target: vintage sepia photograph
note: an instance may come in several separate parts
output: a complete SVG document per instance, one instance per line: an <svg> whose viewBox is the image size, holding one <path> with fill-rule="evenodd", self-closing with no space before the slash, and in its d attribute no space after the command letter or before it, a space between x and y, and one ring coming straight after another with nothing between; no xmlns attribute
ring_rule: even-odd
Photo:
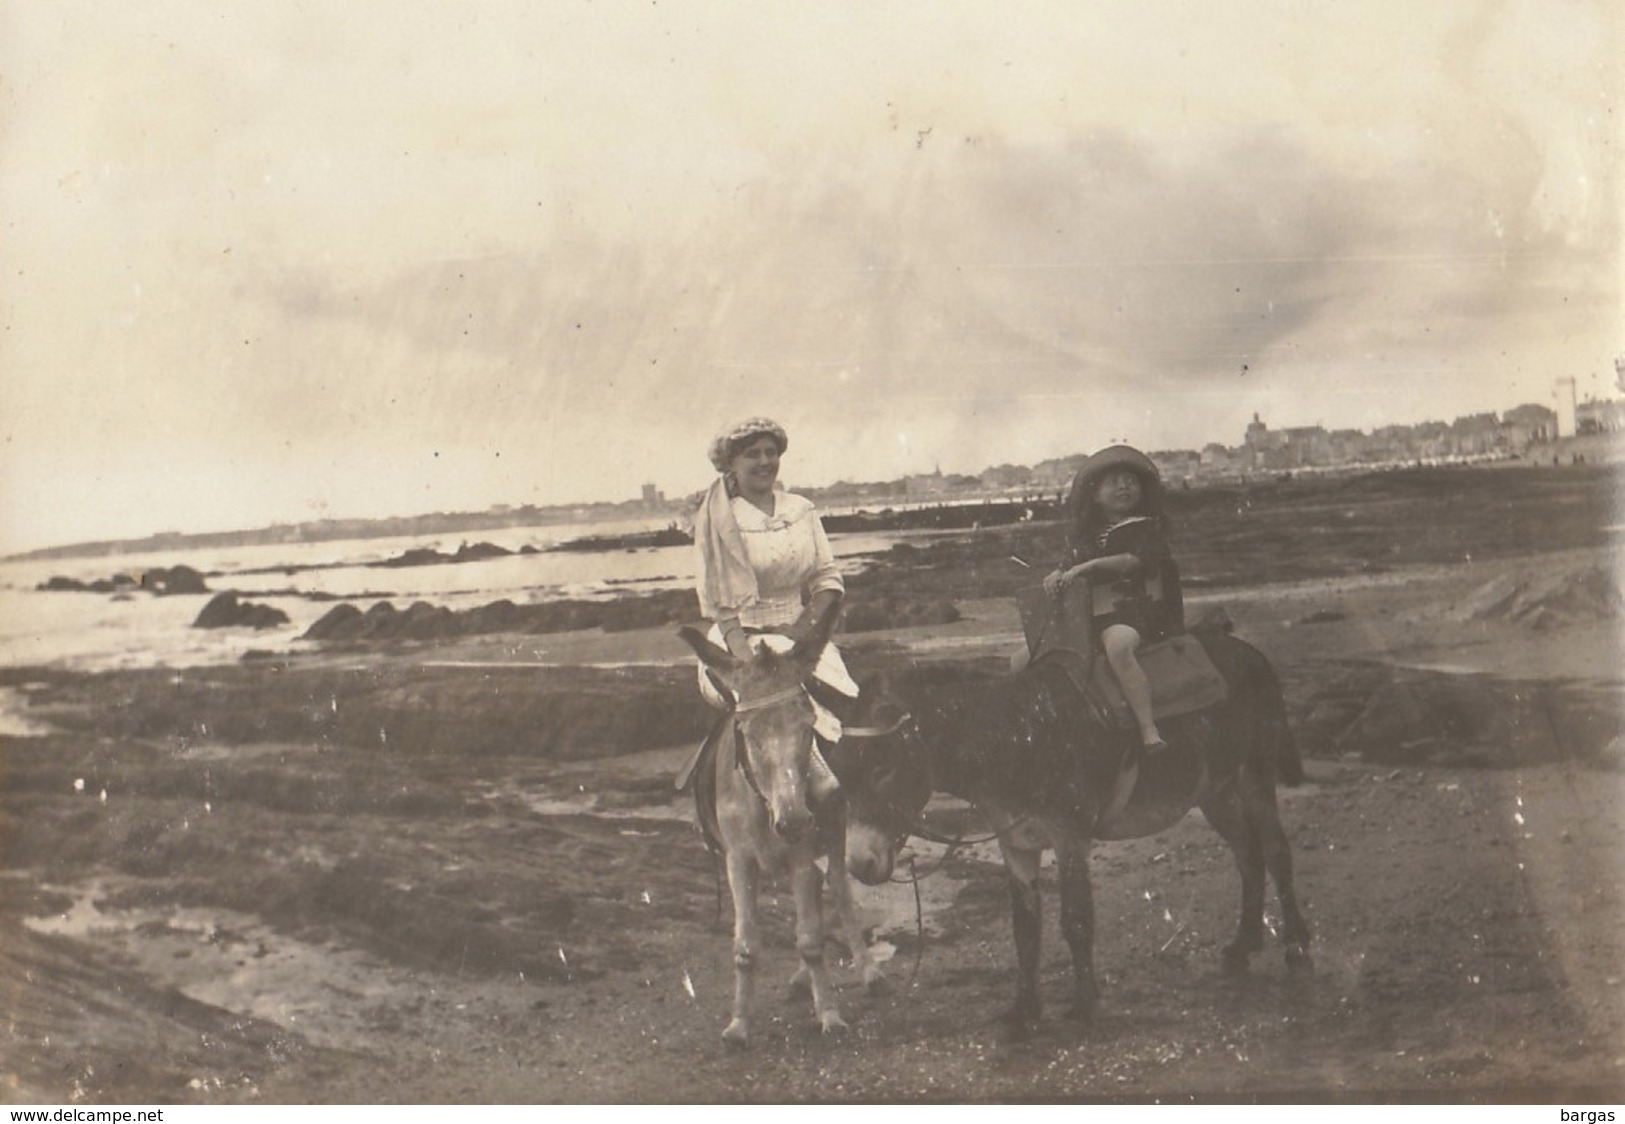
<svg viewBox="0 0 1625 1124"><path fill-rule="evenodd" d="M0 1102L17 1107L347 1105L1542 1105L1583 1113L1625 1101L1625 105L1625 9L1607 0L1014 0L1006 2L427 0L33 0L0 11Z"/></svg>

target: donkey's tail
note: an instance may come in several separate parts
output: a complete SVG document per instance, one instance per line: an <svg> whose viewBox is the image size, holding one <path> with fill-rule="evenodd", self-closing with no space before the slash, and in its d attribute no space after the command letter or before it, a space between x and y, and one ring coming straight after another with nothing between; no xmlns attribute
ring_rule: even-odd
<svg viewBox="0 0 1625 1124"><path fill-rule="evenodd" d="M1265 677L1265 690L1266 704L1263 735L1272 744L1275 760L1276 777L1279 783L1289 787L1300 785L1305 781L1305 770L1296 740L1288 722L1285 702L1279 680L1273 668L1266 659L1261 661Z"/></svg>
<svg viewBox="0 0 1625 1124"><path fill-rule="evenodd" d="M1194 633L1230 683L1233 705L1239 708L1251 736L1248 757L1255 767L1273 776L1276 783L1294 787L1305 781L1304 765L1289 723L1286 704L1279 678L1267 657L1260 650L1231 634L1228 620L1220 609L1221 624L1210 623Z"/></svg>

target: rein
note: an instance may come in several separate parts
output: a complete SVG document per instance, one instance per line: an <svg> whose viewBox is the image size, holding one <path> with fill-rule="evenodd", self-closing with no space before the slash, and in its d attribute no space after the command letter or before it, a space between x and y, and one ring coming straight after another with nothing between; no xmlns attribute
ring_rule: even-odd
<svg viewBox="0 0 1625 1124"><path fill-rule="evenodd" d="M904 837L910 835L950 848L926 873L927 877L935 872L957 847L980 844L993 841L1000 837L998 832L979 838L951 836L930 830L920 818L910 815L902 815L899 806L888 803L891 811L897 813L905 828ZM912 712L905 712L888 726L843 726L843 737L872 738L888 737L901 731L915 721ZM1031 816L1025 816L1009 825L1014 828L1025 822Z"/></svg>
<svg viewBox="0 0 1625 1124"><path fill-rule="evenodd" d="M760 786L750 762L747 742L743 730L736 721L733 725L735 745L735 766L743 776L748 786L765 807L768 801Z"/></svg>
<svg viewBox="0 0 1625 1124"><path fill-rule="evenodd" d="M991 834L978 838L963 836L951 836L929 830L922 822L912 822L907 825L909 834L930 842L946 845L950 850L941 857L944 861L955 847L984 844L998 839L1002 833L996 831ZM1007 831L1020 826L1031 818L1031 814L1011 823ZM942 859L926 873L933 873L941 865Z"/></svg>
<svg viewBox="0 0 1625 1124"><path fill-rule="evenodd" d="M894 721L891 725L883 727L875 726L842 726L842 732L843 736L862 738L872 738L885 737L899 732L914 719L911 713L905 712L901 717Z"/></svg>

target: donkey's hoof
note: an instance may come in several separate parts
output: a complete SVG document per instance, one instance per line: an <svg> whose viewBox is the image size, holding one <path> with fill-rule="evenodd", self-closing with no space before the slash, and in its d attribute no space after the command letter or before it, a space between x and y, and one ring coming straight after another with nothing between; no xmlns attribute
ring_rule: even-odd
<svg viewBox="0 0 1625 1124"><path fill-rule="evenodd" d="M837 1010L829 1010L819 1016L821 1031L824 1035L837 1035L848 1031L849 1027Z"/></svg>
<svg viewBox="0 0 1625 1124"><path fill-rule="evenodd" d="M1291 944L1285 949L1284 956L1285 962L1289 972L1295 975L1307 975L1313 973L1313 959L1307 948L1300 944Z"/></svg>
<svg viewBox="0 0 1625 1124"><path fill-rule="evenodd" d="M1036 1035L1039 1026L1036 1022L1021 1020L1003 1020L1001 1030L1001 1036L1004 1043L1014 1045L1019 1045L1031 1042Z"/></svg>
<svg viewBox="0 0 1625 1124"><path fill-rule="evenodd" d="M1071 1022L1082 1025L1088 1025L1094 1023L1098 1010L1098 1000L1090 999L1088 1000L1080 1000L1073 1002L1067 1011L1066 1018Z"/></svg>
<svg viewBox="0 0 1625 1124"><path fill-rule="evenodd" d="M1221 953L1220 961L1221 969L1224 974L1232 976L1246 974L1250 967L1251 952L1246 948L1234 944L1225 946Z"/></svg>
<svg viewBox="0 0 1625 1124"><path fill-rule="evenodd" d="M1040 1014L1038 1010L1025 1005L1017 1005L1001 1015L997 1020L1003 1031L1005 1041L1019 1043L1029 1041L1037 1030L1040 1020Z"/></svg>
<svg viewBox="0 0 1625 1124"><path fill-rule="evenodd" d="M744 1020L736 1019L729 1023L722 1033L722 1037L726 1046L735 1050L743 1050L748 1044L748 1030Z"/></svg>
<svg viewBox="0 0 1625 1124"><path fill-rule="evenodd" d="M790 998L797 999L809 997L812 992L812 978L810 969L803 966L798 968L788 983L788 993Z"/></svg>

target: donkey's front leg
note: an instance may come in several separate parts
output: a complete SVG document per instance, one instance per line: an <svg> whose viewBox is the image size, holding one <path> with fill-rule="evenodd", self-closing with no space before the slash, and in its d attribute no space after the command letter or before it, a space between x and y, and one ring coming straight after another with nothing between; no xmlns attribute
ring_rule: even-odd
<svg viewBox="0 0 1625 1124"><path fill-rule="evenodd" d="M866 941L863 927L859 921L852 896L850 876L846 867L845 834L844 830L835 833L828 860L827 882L830 888L836 924L861 975L866 990L879 992L885 989L886 979Z"/></svg>
<svg viewBox="0 0 1625 1124"><path fill-rule="evenodd" d="M1094 915L1089 864L1090 840L1082 839L1063 842L1057 849L1062 931L1071 951L1074 975L1074 998L1070 1017L1082 1021L1092 1021L1099 1001L1099 989L1093 962Z"/></svg>
<svg viewBox="0 0 1625 1124"><path fill-rule="evenodd" d="M827 1034L847 1028L829 991L824 951L821 897L824 878L821 870L810 860L795 867L792 876L797 919L796 945L801 961L801 971L810 986L814 1007L822 1031Z"/></svg>
<svg viewBox="0 0 1625 1124"><path fill-rule="evenodd" d="M727 870L735 917L733 950L735 971L735 986L732 1018L722 1034L727 1045L741 1048L748 1044L750 1012L753 1000L753 977L758 940L756 910L759 872L754 859L741 851L730 851L727 860Z"/></svg>
<svg viewBox="0 0 1625 1124"><path fill-rule="evenodd" d="M1041 1013L1038 980L1041 945L1042 914L1039 881L1040 851L1014 847L1001 837L1000 844L1005 864L1012 907L1013 931L1017 957L1017 995L1015 1005L1006 1017L1016 1035L1023 1035L1038 1023Z"/></svg>

